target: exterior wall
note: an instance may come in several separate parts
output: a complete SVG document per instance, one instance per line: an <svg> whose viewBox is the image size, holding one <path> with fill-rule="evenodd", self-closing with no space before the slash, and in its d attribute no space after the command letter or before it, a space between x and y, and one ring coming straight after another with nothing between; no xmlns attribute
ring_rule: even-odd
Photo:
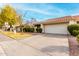
<svg viewBox="0 0 79 59"><path fill-rule="evenodd" d="M67 25L69 24L54 24L52 25L44 25L44 32L46 33L59 34L69 34L67 30Z"/></svg>
<svg viewBox="0 0 79 59"><path fill-rule="evenodd" d="M69 25L73 24L77 24L77 21L71 20L69 21Z"/></svg>

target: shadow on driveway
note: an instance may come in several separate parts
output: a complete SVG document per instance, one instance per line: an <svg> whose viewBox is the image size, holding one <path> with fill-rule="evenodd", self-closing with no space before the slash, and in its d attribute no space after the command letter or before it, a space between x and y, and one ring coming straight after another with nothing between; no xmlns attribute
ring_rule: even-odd
<svg viewBox="0 0 79 59"><path fill-rule="evenodd" d="M63 52L68 53L69 49L68 47L64 46L48 46L41 49L42 52L58 52L62 53Z"/></svg>
<svg viewBox="0 0 79 59"><path fill-rule="evenodd" d="M58 34L39 34L45 37L57 38L68 38L69 36L70 35L66 35Z"/></svg>

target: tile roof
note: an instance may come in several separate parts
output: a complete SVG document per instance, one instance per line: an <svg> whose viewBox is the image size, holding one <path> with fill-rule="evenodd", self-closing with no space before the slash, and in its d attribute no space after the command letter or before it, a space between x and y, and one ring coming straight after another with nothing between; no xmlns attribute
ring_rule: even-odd
<svg viewBox="0 0 79 59"><path fill-rule="evenodd" d="M37 24L45 24L58 23L66 23L70 21L71 20L79 21L79 15L75 16L68 16L57 18L48 19L44 21L36 23Z"/></svg>

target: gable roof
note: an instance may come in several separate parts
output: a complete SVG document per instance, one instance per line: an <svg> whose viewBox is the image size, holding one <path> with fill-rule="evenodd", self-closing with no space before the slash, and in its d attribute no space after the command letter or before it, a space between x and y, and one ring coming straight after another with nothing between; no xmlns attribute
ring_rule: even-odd
<svg viewBox="0 0 79 59"><path fill-rule="evenodd" d="M71 20L73 20L79 22L79 15L75 16L68 16L57 18L48 19L44 21L36 23L37 24L50 24L53 23L51 24L60 23L67 23Z"/></svg>

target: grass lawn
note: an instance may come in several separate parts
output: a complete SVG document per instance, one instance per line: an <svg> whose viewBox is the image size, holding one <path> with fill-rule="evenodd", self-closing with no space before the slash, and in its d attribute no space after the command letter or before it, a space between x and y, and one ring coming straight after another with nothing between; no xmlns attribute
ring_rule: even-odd
<svg viewBox="0 0 79 59"><path fill-rule="evenodd" d="M14 39L18 39L31 37L32 35L33 34L25 33L18 33L14 34L14 32L7 32L9 31L5 32L1 31L0 32L5 35Z"/></svg>

